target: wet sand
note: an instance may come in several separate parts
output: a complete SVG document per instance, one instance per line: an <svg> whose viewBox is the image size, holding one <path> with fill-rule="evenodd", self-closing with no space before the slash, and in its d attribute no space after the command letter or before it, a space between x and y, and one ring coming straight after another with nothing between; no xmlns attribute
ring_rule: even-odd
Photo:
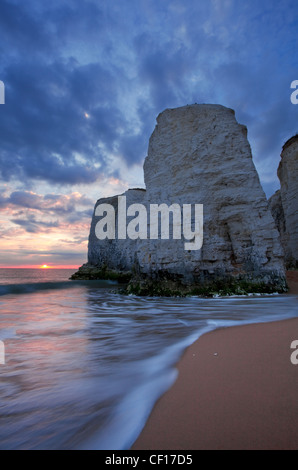
<svg viewBox="0 0 298 470"><path fill-rule="evenodd" d="M204 335L187 350L177 366L179 373L178 379L169 391L156 404L141 434L132 447L133 450L143 449L150 450L243 449L298 449L298 365L292 365L290 358L293 351L290 346L293 340L298 340L298 318L270 323L241 326L220 329ZM298 294L298 271L292 271L287 274L291 294Z"/></svg>

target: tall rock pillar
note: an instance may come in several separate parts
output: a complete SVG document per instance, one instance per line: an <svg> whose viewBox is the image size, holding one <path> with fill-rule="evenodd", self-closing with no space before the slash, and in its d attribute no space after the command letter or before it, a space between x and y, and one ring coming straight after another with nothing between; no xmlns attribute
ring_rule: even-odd
<svg viewBox="0 0 298 470"><path fill-rule="evenodd" d="M284 228L285 234L284 236L285 242L284 246L286 262L289 267L298 267L298 134L290 139L284 144L281 155L281 160L278 169L278 176L280 180L281 187L280 192L281 200L284 216Z"/></svg>

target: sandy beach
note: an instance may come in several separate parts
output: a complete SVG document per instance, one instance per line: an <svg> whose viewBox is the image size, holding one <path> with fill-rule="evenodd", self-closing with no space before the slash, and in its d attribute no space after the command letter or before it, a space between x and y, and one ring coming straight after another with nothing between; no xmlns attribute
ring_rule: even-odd
<svg viewBox="0 0 298 470"><path fill-rule="evenodd" d="M286 449L298 449L298 365L293 365L290 358L293 351L290 346L293 340L298 340L298 318L288 320L220 329L202 336L187 350L177 366L179 375L174 385L156 404L141 434L132 447L133 450L144 449L148 450L249 449L253 450ZM298 271L290 271L288 274L289 294L298 294Z"/></svg>

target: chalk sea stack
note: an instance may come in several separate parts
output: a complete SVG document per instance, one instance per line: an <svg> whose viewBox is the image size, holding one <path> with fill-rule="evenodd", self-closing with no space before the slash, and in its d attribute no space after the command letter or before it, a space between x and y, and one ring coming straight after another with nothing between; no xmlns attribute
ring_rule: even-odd
<svg viewBox="0 0 298 470"><path fill-rule="evenodd" d="M288 140L284 145L282 150L280 163L277 172L280 182L281 187L269 200L270 208L281 237L281 242L284 249L286 268L298 268L298 134Z"/></svg>
<svg viewBox="0 0 298 470"><path fill-rule="evenodd" d="M127 204L140 203L148 208L152 204L193 204L204 204L203 246L198 250L185 250L185 239L176 239L98 240L95 234L95 226L99 219L94 213L89 237L88 262L73 275L73 279L86 278L111 278L129 281L126 291L142 295L171 295L190 294L205 295L256 292L284 292L287 288L282 250L279 234L268 206L268 202L260 183L258 175L252 160L251 148L247 139L247 128L236 121L234 111L221 105L196 104L163 111L157 118L157 124L149 140L148 154L144 163L144 177L146 190L134 189L126 191ZM98 200L95 207L104 202L115 206L117 226L117 196Z"/></svg>

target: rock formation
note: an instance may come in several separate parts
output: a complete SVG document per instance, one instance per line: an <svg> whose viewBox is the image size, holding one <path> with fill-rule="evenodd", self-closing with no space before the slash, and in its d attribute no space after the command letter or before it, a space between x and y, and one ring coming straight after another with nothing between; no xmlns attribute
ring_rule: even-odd
<svg viewBox="0 0 298 470"><path fill-rule="evenodd" d="M99 240L96 235L95 228L99 218L94 215L98 206L104 203L111 204L115 209L116 231L118 224L118 196L104 198L97 200L94 210L94 214L92 218L89 240L88 251L88 265L84 266L87 277L92 277L96 278L101 277L113 278L125 280L130 279L132 268L135 262L136 240L132 240L128 238L121 240L117 238L108 240ZM143 203L146 191L143 189L130 189L123 194L126 198L127 206L132 204Z"/></svg>
<svg viewBox="0 0 298 470"><path fill-rule="evenodd" d="M234 111L219 105L192 105L174 109L167 109L158 116L157 124L149 142L148 154L144 163L144 175L146 190L131 189L125 193L127 204L141 203L149 210L150 204L178 204L181 208L185 204L203 204L204 217L202 249L185 249L185 239L154 239L98 240L95 233L96 224L99 219L94 212L89 239L88 262L72 278L109 277L131 278L127 291L143 294L164 294L187 293L208 294L218 292L222 293L265 292L286 291L286 284L282 250L279 237L253 162L246 127L236 121ZM113 205L117 211L117 197L98 200L95 207L105 202ZM150 221L149 215L147 221L149 230Z"/></svg>
<svg viewBox="0 0 298 470"><path fill-rule="evenodd" d="M281 155L281 159L277 173L280 181L281 189L276 192L269 200L269 205L277 227L280 233L282 243L285 255L285 260L287 268L298 268L298 134L290 139L284 144Z"/></svg>

